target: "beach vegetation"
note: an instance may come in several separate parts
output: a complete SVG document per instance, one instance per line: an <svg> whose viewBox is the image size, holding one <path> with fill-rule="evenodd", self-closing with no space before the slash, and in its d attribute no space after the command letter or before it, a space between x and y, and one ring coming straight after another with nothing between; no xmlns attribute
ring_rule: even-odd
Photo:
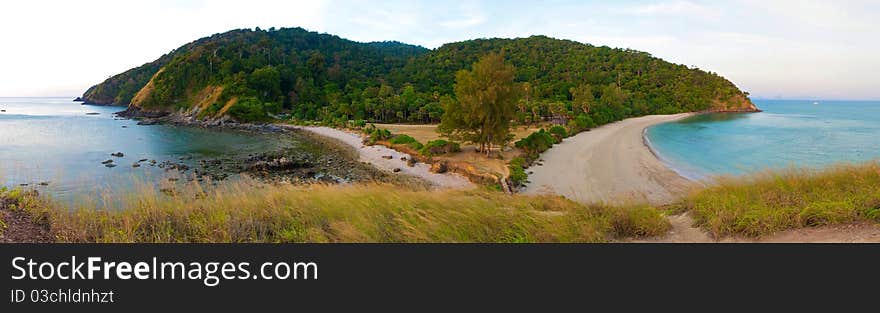
<svg viewBox="0 0 880 313"><path fill-rule="evenodd" d="M432 156L450 153L459 152L461 151L460 144L452 141L443 140L443 139L428 141L419 151L421 155L428 156Z"/></svg>
<svg viewBox="0 0 880 313"><path fill-rule="evenodd" d="M807 227L869 222L874 223L880 222L880 162L871 162L859 165L837 165L824 170L806 169L791 169L759 172L741 177L722 177L710 186L687 197L682 203L681 208L690 212L698 225L717 237L735 235L757 237L784 230Z"/></svg>
<svg viewBox="0 0 880 313"><path fill-rule="evenodd" d="M267 184L243 180L214 186L191 184L170 196L147 187L130 196L119 207L102 210L79 207L65 207L32 195L20 205L22 210L46 223L51 237L58 242L140 243L217 242L495 242L504 243L551 242L609 242L633 237L661 235L668 230L669 225L659 210L646 206L623 207L585 206L557 196L534 196L510 195L482 190L460 191L436 191L414 190L388 185L309 185Z"/></svg>
<svg viewBox="0 0 880 313"><path fill-rule="evenodd" d="M455 87L456 100L448 101L444 107L444 111L438 131L451 139L475 143L478 147L478 151L483 152L488 155L493 145L502 146L507 144L512 138L510 130L512 120L515 116L514 108L520 97L520 87L515 81L515 67L505 63L503 55L494 53L490 53L474 63L471 70L462 70L457 73Z"/></svg>

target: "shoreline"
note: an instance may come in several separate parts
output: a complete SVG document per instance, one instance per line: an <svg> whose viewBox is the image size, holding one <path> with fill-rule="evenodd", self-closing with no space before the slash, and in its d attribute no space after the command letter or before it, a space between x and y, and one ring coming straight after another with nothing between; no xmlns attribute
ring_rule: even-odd
<svg viewBox="0 0 880 313"><path fill-rule="evenodd" d="M677 166L673 162L666 158L658 151L656 149L647 134L648 128L665 123L674 122L672 121L668 121L651 125L644 128L642 134L643 142L644 144L654 156L670 169L677 173L680 176L691 181L702 183L709 177L701 175L694 172L689 172ZM695 116L703 113L695 113L687 117Z"/></svg>
<svg viewBox="0 0 880 313"><path fill-rule="evenodd" d="M692 116L698 113L681 113L670 115L651 115L627 119L606 125L568 138L541 155L539 165L533 165L527 170L531 172L524 194L558 194L582 203L599 203L622 204L644 202L656 205L672 203L700 182L682 176L663 160L649 145L645 136L646 129L651 126Z"/></svg>
<svg viewBox="0 0 880 313"><path fill-rule="evenodd" d="M428 182L437 189L473 189L477 186L463 176L453 173L438 174L430 171L431 165L419 161L411 167L407 165L406 160L413 157L409 154L379 145L368 146L363 144L362 136L350 132L323 126L307 126L279 125L283 128L305 131L319 136L338 141L354 149L358 156L358 160L369 164L379 170L392 174L402 174L418 178Z"/></svg>

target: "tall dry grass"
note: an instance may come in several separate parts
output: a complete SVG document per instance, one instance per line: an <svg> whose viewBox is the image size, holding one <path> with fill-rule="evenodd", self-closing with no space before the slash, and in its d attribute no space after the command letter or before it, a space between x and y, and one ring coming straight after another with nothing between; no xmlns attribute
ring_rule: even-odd
<svg viewBox="0 0 880 313"><path fill-rule="evenodd" d="M604 242L632 236L649 236L663 234L670 226L657 209L637 206L622 208L599 206L587 207L559 197L508 196L502 193L481 190L465 191L438 191L408 190L391 185L272 185L245 180L208 187L194 183L181 188L176 195L168 196L146 185L127 198L119 208L105 210L64 208L44 200L37 199L27 203L27 211L49 222L51 233L59 242L506 242Z"/></svg>
<svg viewBox="0 0 880 313"><path fill-rule="evenodd" d="M715 185L690 195L683 203L683 209L690 210L698 225L704 228L717 237L728 235L742 235L755 237L783 230L804 227L863 222L880 222L880 162L871 162L858 165L838 165L824 170L792 169L776 171L767 171L737 178L728 177L719 179Z"/></svg>

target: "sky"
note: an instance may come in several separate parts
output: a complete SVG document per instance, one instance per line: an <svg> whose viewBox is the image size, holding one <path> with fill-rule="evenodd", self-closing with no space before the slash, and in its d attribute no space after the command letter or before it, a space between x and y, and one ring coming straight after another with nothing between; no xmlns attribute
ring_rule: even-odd
<svg viewBox="0 0 880 313"><path fill-rule="evenodd" d="M30 0L26 1L2 1L0 8L0 96L77 96L89 87L113 75L156 59L165 53L195 39L237 28L300 27L357 41L378 41L393 40L435 48L445 43L478 38L504 37L509 38L542 35L597 45L642 50L669 61L719 73L756 98L880 100L880 1L740 0L718 1L677 0L607 1L353 1L314 0L306 1L233 0L155 1L110 1L98 0L64 1Z"/></svg>

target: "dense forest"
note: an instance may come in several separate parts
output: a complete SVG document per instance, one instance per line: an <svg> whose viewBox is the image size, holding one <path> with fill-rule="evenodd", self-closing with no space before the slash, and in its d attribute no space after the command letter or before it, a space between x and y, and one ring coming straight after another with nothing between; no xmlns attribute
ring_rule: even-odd
<svg viewBox="0 0 880 313"><path fill-rule="evenodd" d="M454 89L456 74L489 53L498 53L515 68L515 80L522 90L522 98L516 105L516 120L521 123L563 119L587 127L644 114L710 110L754 110L747 94L719 75L667 62L643 52L602 47L541 36L513 39L481 39L447 44L434 50L396 42L361 43L295 28L257 30L236 30L203 38L172 51L155 61L112 77L88 90L83 97L87 103L130 105L141 110L186 112L204 118L213 118L226 115L241 121L265 120L271 116L307 120L363 120L384 122L437 123L443 114L444 103L455 102Z"/></svg>

